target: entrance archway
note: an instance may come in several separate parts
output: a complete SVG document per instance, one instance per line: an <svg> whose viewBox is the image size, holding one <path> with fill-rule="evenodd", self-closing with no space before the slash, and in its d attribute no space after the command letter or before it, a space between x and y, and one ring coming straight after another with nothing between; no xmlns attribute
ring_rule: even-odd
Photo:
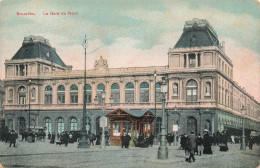
<svg viewBox="0 0 260 168"><path fill-rule="evenodd" d="M197 132L197 120L193 117L191 116L187 118L187 132L185 133L190 134L191 131L193 131L196 136Z"/></svg>
<svg viewBox="0 0 260 168"><path fill-rule="evenodd" d="M26 122L24 117L19 117L18 120L18 129L19 131L23 131L26 127Z"/></svg>

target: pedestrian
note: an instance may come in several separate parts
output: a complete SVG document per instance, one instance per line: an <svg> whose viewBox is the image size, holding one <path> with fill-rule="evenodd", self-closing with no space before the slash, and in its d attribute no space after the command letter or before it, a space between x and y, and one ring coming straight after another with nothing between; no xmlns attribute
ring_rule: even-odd
<svg viewBox="0 0 260 168"><path fill-rule="evenodd" d="M205 129L203 133L204 133L203 140L203 145L204 147L203 154L212 154L211 145L212 141L211 143L211 137L210 137L207 129Z"/></svg>
<svg viewBox="0 0 260 168"><path fill-rule="evenodd" d="M92 144L94 147L94 137L93 133L90 133L90 138L89 136L90 142L90 146Z"/></svg>
<svg viewBox="0 0 260 168"><path fill-rule="evenodd" d="M128 134L128 132L125 136L125 148L129 148L129 144L131 140L131 138Z"/></svg>
<svg viewBox="0 0 260 168"><path fill-rule="evenodd" d="M189 153L189 155L188 162L191 163L191 159L193 159L193 162L195 162L194 153L195 153L196 145L196 138L193 131L190 132L192 133L188 136L187 141L187 145Z"/></svg>
<svg viewBox="0 0 260 168"><path fill-rule="evenodd" d="M200 155L201 156L203 152L204 149L203 144L203 139L200 135L199 133L198 135L197 141L198 151L198 155Z"/></svg>
<svg viewBox="0 0 260 168"><path fill-rule="evenodd" d="M51 135L49 131L48 136L48 140L52 139L51 138Z"/></svg>
<svg viewBox="0 0 260 168"><path fill-rule="evenodd" d="M53 144L54 144L55 140L55 133L53 132L51 136L51 140L50 143Z"/></svg>
<svg viewBox="0 0 260 168"><path fill-rule="evenodd" d="M226 132L223 131L220 136L220 144L219 142L220 151L228 151L227 138Z"/></svg>
<svg viewBox="0 0 260 168"><path fill-rule="evenodd" d="M251 135L249 138L249 150L252 150L254 141L253 142L253 137Z"/></svg>
<svg viewBox="0 0 260 168"><path fill-rule="evenodd" d="M121 146L122 149L125 145L126 139L125 135L126 135L125 131L124 133L121 137L121 143L122 141Z"/></svg>
<svg viewBox="0 0 260 168"><path fill-rule="evenodd" d="M9 147L11 147L12 143L14 148L15 146L17 137L18 137L15 131L13 129L10 134L10 143Z"/></svg>
<svg viewBox="0 0 260 168"><path fill-rule="evenodd" d="M66 130L65 132L62 136L63 141L65 145L66 148L68 145L68 137L69 139L68 134Z"/></svg>

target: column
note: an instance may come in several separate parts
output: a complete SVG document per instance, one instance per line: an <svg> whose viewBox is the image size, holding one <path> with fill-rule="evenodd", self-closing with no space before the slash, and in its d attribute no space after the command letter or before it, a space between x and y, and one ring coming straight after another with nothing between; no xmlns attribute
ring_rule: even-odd
<svg viewBox="0 0 260 168"><path fill-rule="evenodd" d="M83 103L83 99L84 89L85 89L83 85L85 85L81 82L79 82L78 85L78 103L81 104Z"/></svg>
<svg viewBox="0 0 260 168"><path fill-rule="evenodd" d="M153 89L154 84L154 80L149 80L150 84L149 82L149 100L150 104L152 102L154 102L154 87Z"/></svg>
<svg viewBox="0 0 260 168"><path fill-rule="evenodd" d="M91 87L92 91L91 89L92 94L91 92L92 96L91 98L92 100L91 99L92 104L98 103L96 102L95 101L96 93L97 87L95 83L96 82L90 82L92 83Z"/></svg>
<svg viewBox="0 0 260 168"><path fill-rule="evenodd" d="M215 124L214 119L214 114L211 114L211 125L212 123L211 128L212 128L211 131L212 135L215 131L214 124Z"/></svg>
<svg viewBox="0 0 260 168"><path fill-rule="evenodd" d="M120 87L120 94L119 92L120 96L120 103L125 103L125 83L122 81L121 80L119 85Z"/></svg>
<svg viewBox="0 0 260 168"><path fill-rule="evenodd" d="M187 58L186 60L187 66L185 67L189 68L190 67L189 60L189 56L190 55L186 54L186 58Z"/></svg>
<svg viewBox="0 0 260 168"><path fill-rule="evenodd" d="M110 103L109 99L110 100L109 98L111 97L111 89L110 82L109 81L105 81L105 93L106 91L105 103Z"/></svg>
<svg viewBox="0 0 260 168"><path fill-rule="evenodd" d="M139 89L138 80L135 80L135 95L134 93L135 97L135 103L139 103Z"/></svg>
<svg viewBox="0 0 260 168"><path fill-rule="evenodd" d="M70 85L67 83L65 83L65 104L70 104Z"/></svg>

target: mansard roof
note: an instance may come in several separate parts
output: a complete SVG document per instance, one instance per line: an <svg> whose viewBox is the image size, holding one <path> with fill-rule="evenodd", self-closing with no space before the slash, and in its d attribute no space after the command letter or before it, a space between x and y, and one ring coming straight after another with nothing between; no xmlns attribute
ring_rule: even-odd
<svg viewBox="0 0 260 168"><path fill-rule="evenodd" d="M55 50L55 48L52 48L48 40L40 36L34 36L30 35L32 36L25 37L23 43L21 47L12 58L11 60L33 59L40 58L46 60L64 67L67 67L58 55Z"/></svg>
<svg viewBox="0 0 260 168"><path fill-rule="evenodd" d="M219 41L216 33L207 20L203 19L196 19L196 18L190 21L186 21L185 24L182 35L174 47L175 48L183 48L200 47L211 46L215 46L219 47Z"/></svg>

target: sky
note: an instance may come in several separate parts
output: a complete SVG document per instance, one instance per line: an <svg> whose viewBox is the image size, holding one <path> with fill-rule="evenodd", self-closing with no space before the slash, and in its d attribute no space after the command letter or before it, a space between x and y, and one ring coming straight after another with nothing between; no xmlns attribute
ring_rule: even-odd
<svg viewBox="0 0 260 168"><path fill-rule="evenodd" d="M219 41L225 41L225 48L226 53L231 60L234 66L233 72L234 76L234 80L259 102L260 102L260 9L260 3L256 0L185 0L158 1L138 0L111 0L109 1L89 0L0 0L0 79L4 79L4 61L12 58L22 45L23 37L31 35L42 36L48 39L66 65L72 65L74 70L83 69L84 50L81 45L86 34L89 45L87 49L87 69L92 69L95 61L101 56L108 60L108 64L109 68L126 67L166 66L168 62L168 57L167 53L169 48L173 48L182 33L185 22L194 18L207 19L218 35ZM36 15L17 15L17 12L26 13L27 11ZM68 12L74 12L78 15L68 15ZM58 15L50 15L52 11L60 14ZM63 11L67 15L60 15Z"/></svg>

